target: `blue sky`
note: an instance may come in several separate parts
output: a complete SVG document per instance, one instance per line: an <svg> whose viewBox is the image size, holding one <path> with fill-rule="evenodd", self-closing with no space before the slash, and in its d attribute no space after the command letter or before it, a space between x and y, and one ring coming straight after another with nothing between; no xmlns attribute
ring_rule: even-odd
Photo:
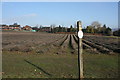
<svg viewBox="0 0 120 80"><path fill-rule="evenodd" d="M83 27L87 27L86 26L91 24L93 21L97 21L101 23L102 25L105 24L110 27L113 28L117 28L118 26L118 3L116 2L3 2L2 5L2 17L3 23L8 24L13 24L15 22L19 23L21 26L28 25L32 26L41 25L49 25L53 24L57 25L61 25L69 27L71 25L73 25L77 22L75 21L81 20L83 24Z"/></svg>

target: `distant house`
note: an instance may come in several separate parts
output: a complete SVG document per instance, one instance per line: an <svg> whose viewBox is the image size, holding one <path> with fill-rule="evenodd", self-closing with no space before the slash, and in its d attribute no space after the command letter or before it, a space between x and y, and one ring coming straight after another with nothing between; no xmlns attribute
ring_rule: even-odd
<svg viewBox="0 0 120 80"><path fill-rule="evenodd" d="M8 25L4 24L0 25L0 30L20 30L21 28L19 27L21 26L16 23L12 24L14 25Z"/></svg>
<svg viewBox="0 0 120 80"><path fill-rule="evenodd" d="M32 29L32 27L27 25L22 28L24 30L31 31Z"/></svg>
<svg viewBox="0 0 120 80"><path fill-rule="evenodd" d="M20 30L21 28L19 27L21 26L16 23L12 24L14 25L9 25L9 30Z"/></svg>
<svg viewBox="0 0 120 80"><path fill-rule="evenodd" d="M0 30L9 30L9 26L4 24L2 25L0 25Z"/></svg>

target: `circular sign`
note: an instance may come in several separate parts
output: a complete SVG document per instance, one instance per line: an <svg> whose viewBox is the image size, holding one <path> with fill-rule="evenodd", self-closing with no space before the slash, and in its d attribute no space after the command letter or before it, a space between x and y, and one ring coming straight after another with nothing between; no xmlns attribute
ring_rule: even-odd
<svg viewBox="0 0 120 80"><path fill-rule="evenodd" d="M83 37L83 32L82 31L78 31L78 37L81 38Z"/></svg>

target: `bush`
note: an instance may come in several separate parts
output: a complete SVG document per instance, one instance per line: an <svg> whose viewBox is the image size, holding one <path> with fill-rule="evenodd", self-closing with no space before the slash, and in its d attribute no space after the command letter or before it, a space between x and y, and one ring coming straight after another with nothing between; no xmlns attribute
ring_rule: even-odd
<svg viewBox="0 0 120 80"><path fill-rule="evenodd" d="M113 35L116 36L120 36L120 29L118 30L113 32Z"/></svg>

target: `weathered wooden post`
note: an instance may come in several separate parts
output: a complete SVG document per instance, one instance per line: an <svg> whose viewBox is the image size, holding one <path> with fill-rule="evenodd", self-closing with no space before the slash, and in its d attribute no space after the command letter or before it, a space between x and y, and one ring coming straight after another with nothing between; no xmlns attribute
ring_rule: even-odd
<svg viewBox="0 0 120 80"><path fill-rule="evenodd" d="M83 34L82 29L82 25L81 21L77 21L77 28L78 42L78 60L79 74L79 79L82 79L83 77L83 59L82 50L83 52L82 44L82 40Z"/></svg>

